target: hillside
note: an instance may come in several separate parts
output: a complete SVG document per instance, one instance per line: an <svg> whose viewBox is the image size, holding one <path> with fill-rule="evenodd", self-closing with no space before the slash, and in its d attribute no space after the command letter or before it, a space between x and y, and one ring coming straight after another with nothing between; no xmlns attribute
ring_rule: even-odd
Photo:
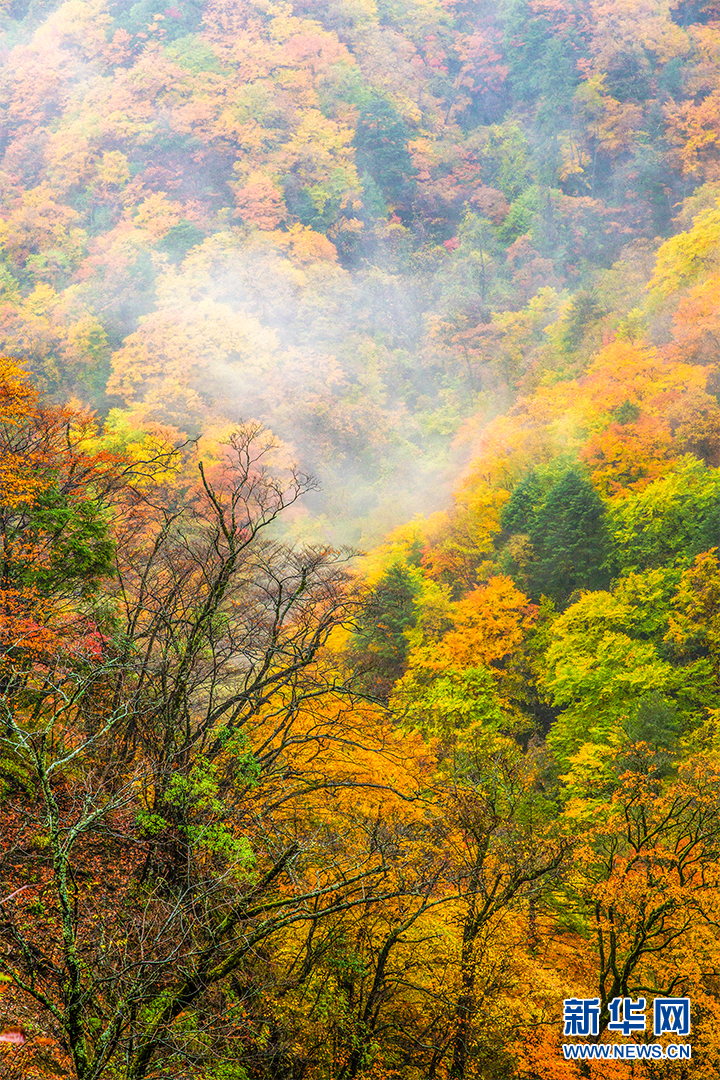
<svg viewBox="0 0 720 1080"><path fill-rule="evenodd" d="M177 4L7 0L1 7L0 367L0 1073L17 1080L594 1080L713 1080L719 1073L720 633L720 5L663 0L178 0ZM618 1054L599 1065L573 1056L578 1046Z"/></svg>
<svg viewBox="0 0 720 1080"><path fill-rule="evenodd" d="M465 419L503 411L538 362L511 313L524 311L536 337L574 303L569 340L600 329L598 316L609 306L613 331L643 293L642 272L659 240L676 232L684 199L703 189L698 206L713 206L718 175L716 10L711 4L543 2L389 4L259 3L110 4L94 2L8 4L4 11L1 348L30 361L40 386L59 399L73 394L132 426L162 423L190 435L252 416L267 424L321 480L324 494L314 508L347 538L397 524L416 511L441 506L449 477L469 452L465 441L448 449ZM603 274L621 257L634 268L604 294Z"/></svg>

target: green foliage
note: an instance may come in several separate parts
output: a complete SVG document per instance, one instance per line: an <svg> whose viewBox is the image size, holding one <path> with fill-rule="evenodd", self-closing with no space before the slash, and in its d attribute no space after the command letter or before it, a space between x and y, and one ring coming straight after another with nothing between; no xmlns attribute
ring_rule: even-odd
<svg viewBox="0 0 720 1080"><path fill-rule="evenodd" d="M640 415L640 409L637 404L627 399L614 409L611 414L613 420L619 424L623 425L636 422Z"/></svg>
<svg viewBox="0 0 720 1080"><path fill-rule="evenodd" d="M538 98L546 98L548 105L556 107L567 101L577 80L572 59L572 43L568 39L554 36L551 20L542 11L538 12L528 0L503 0L499 5L505 43L505 51L515 94L523 101L536 102Z"/></svg>
<svg viewBox="0 0 720 1080"><path fill-rule="evenodd" d="M572 45L556 37L549 43L544 51L543 60L538 72L538 87L543 99L542 104L538 112L538 120L547 131L559 131L565 126L561 113L563 109L568 107L577 84Z"/></svg>
<svg viewBox="0 0 720 1080"><path fill-rule="evenodd" d="M501 733L513 727L513 721L502 708L494 675L486 666L475 666L462 669L449 666L442 673L429 678L426 674L410 671L399 683L395 697L395 702L408 726L452 742L466 740L476 730L488 735Z"/></svg>
<svg viewBox="0 0 720 1080"><path fill-rule="evenodd" d="M416 623L418 610L417 606L422 590L422 572L417 568L396 559L384 572L356 620L355 634L349 653L352 664L360 672L362 685L369 693L387 701L393 684L400 678L406 667L409 645L408 633Z"/></svg>
<svg viewBox="0 0 720 1080"><path fill-rule="evenodd" d="M612 96L620 101L644 101L651 93L650 68L647 58L638 47L631 46L619 50L610 58L604 80L606 88Z"/></svg>
<svg viewBox="0 0 720 1080"><path fill-rule="evenodd" d="M606 591L588 594L571 606L553 625L553 640L546 655L547 673L544 681L555 705L562 710L548 736L547 742L561 763L566 764L584 743L618 744L631 715L649 694L669 692L677 688L680 681L671 664L661 658L655 645L651 642L637 639L632 632L633 611L626 603Z"/></svg>
<svg viewBox="0 0 720 1080"><path fill-rule="evenodd" d="M253 850L245 836L239 834L225 801L221 796L222 791L221 768L217 761L210 761L200 755L195 758L188 775L177 771L172 774L162 796L161 812L140 811L137 822L149 836L161 834L168 825L175 821L190 851L197 856L212 856L242 875L254 861ZM239 740L235 739L226 745L226 753L232 755L233 767L239 769L239 779L245 779L251 787L259 776L259 767L254 756L239 751Z"/></svg>
<svg viewBox="0 0 720 1080"><path fill-rule="evenodd" d="M564 347L570 351L576 350L582 345L584 338L605 313L594 290L579 290L573 298L568 311L563 320L563 327L561 340Z"/></svg>
<svg viewBox="0 0 720 1080"><path fill-rule="evenodd" d="M540 206L540 189L534 184L522 192L512 204L508 213L497 230L497 234L502 243L509 244L518 238L530 232L534 220Z"/></svg>
<svg viewBox="0 0 720 1080"><path fill-rule="evenodd" d="M95 592L112 567L115 546L110 533L110 516L107 510L88 498L71 498L60 488L53 486L44 490L24 516L22 527L23 537L33 541L32 563L26 565L21 557L14 565L23 582L33 582L43 595L68 595L75 593L85 597ZM38 554L44 547L47 557L38 561Z"/></svg>
<svg viewBox="0 0 720 1080"><path fill-rule="evenodd" d="M9 9L9 14L12 19L23 22L28 26L32 27L44 19L57 5L57 0L11 0L10 4L5 7Z"/></svg>
<svg viewBox="0 0 720 1080"><path fill-rule="evenodd" d="M613 592L600 591L585 594L552 623L551 640L545 656L544 684L560 714L547 738L559 760L566 764L584 743L618 746L627 741L643 741L657 748L669 747L684 728L698 722L713 700L713 680L711 664L701 658L683 668L671 663L665 641L680 573L671 567L632 575L618 582Z"/></svg>
<svg viewBox="0 0 720 1080"><path fill-rule="evenodd" d="M171 227L157 245L159 250L167 253L174 262L181 262L189 250L205 239L205 234L192 222L183 220Z"/></svg>
<svg viewBox="0 0 720 1080"><path fill-rule="evenodd" d="M640 699L627 724L626 731L631 742L644 742L656 749L669 749L675 742L679 729L678 712L676 706L656 691L651 691Z"/></svg>
<svg viewBox="0 0 720 1080"><path fill-rule="evenodd" d="M203 8L202 0L182 0L176 4L167 5L166 0L141 0L131 5L122 13L116 16L113 29L122 29L133 35L147 35L157 22L156 16L162 16L162 27L165 32L165 41L172 42L178 39L184 40L198 28L202 20Z"/></svg>
<svg viewBox="0 0 720 1080"><path fill-rule="evenodd" d="M688 565L696 555L720 544L720 474L688 454L665 476L655 481L642 491L613 504L608 519L614 562L624 570L640 570L653 567Z"/></svg>
<svg viewBox="0 0 720 1080"><path fill-rule="evenodd" d="M681 577L679 569L673 566L665 566L637 572L627 572L615 582L612 593L627 606L629 624L635 637L654 641L659 647L664 640L668 630L670 615L676 603L676 596Z"/></svg>
<svg viewBox="0 0 720 1080"><path fill-rule="evenodd" d="M675 57L664 65L662 70L658 79L658 84L659 88L673 98L678 97L682 94L686 66L682 57Z"/></svg>
<svg viewBox="0 0 720 1080"><path fill-rule="evenodd" d="M354 142L356 164L360 174L367 173L392 208L407 208L411 200L414 182L412 164L407 145L411 134L408 126L391 102L378 94L373 94L362 105L357 122Z"/></svg>
<svg viewBox="0 0 720 1080"><path fill-rule="evenodd" d="M539 506L544 496L544 488L534 470L514 487L507 502L501 510L500 523L504 534L521 533L530 533L536 526L536 510Z"/></svg>
<svg viewBox="0 0 720 1080"><path fill-rule="evenodd" d="M515 564L515 568L524 578L523 584L535 600L543 594L562 606L577 589L602 587L609 580L605 565L608 552L604 504L578 466L572 466L557 477L547 470L542 478L537 472L531 473L515 487L502 513L501 524L505 534L525 534L533 550L525 555L522 568ZM506 552L512 569L512 547L507 547Z"/></svg>
<svg viewBox="0 0 720 1080"><path fill-rule="evenodd" d="M166 46L164 51L167 56L186 70L195 75L210 71L217 73L222 70L216 54L199 36L193 34L173 39L172 44Z"/></svg>
<svg viewBox="0 0 720 1080"><path fill-rule="evenodd" d="M177 827L189 851L197 858L213 857L235 874L245 875L254 860L252 848L246 837L239 832L230 811L223 798L223 767L217 760L211 761L201 755L197 755L188 774L178 771L172 773L155 810L138 810L135 820L146 837L158 837L164 835L173 825ZM248 749L243 734L226 731L220 733L224 756L232 761L233 770L239 781L252 789L260 774L260 765Z"/></svg>
<svg viewBox="0 0 720 1080"><path fill-rule="evenodd" d="M483 161L487 180L503 192L511 202L517 199L527 187L531 179L531 161L530 148L526 134L517 122L507 120L504 124L491 125L486 134L486 141L483 147Z"/></svg>
<svg viewBox="0 0 720 1080"><path fill-rule="evenodd" d="M216 1080L249 1080L249 1075L246 1068L238 1062L226 1061L216 1062L213 1066L213 1075Z"/></svg>
<svg viewBox="0 0 720 1080"><path fill-rule="evenodd" d="M607 549L604 522L604 505L589 481L577 467L569 470L552 486L537 510L535 522L530 537L538 553L537 565L533 568L532 581L535 595L544 594L562 604L578 588L597 588L607 577L604 567Z"/></svg>

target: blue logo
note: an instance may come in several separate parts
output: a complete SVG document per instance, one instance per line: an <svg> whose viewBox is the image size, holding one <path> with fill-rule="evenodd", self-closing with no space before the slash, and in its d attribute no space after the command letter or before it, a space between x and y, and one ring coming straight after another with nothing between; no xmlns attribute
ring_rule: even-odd
<svg viewBox="0 0 720 1080"><path fill-rule="evenodd" d="M597 1036L599 1031L600 998L586 999L577 999L573 998L564 1000L564 1034L578 1036Z"/></svg>
<svg viewBox="0 0 720 1080"><path fill-rule="evenodd" d="M654 1025L653 1029L656 1036L668 1033L685 1036L690 1033L690 998L655 998L654 1003Z"/></svg>
<svg viewBox="0 0 720 1080"><path fill-rule="evenodd" d="M690 1013L691 1003L689 998L683 997L654 998L653 1007L653 1032L655 1036L667 1034L687 1036L691 1031ZM588 999L565 998L563 1018L565 1036L594 1037L599 1036L600 999L596 997ZM632 1033L646 1030L646 999L642 997L637 1000L627 997L614 997L608 1004L609 1017L608 1030L612 1032L621 1032L626 1038Z"/></svg>
<svg viewBox="0 0 720 1080"><path fill-rule="evenodd" d="M620 998L616 997L609 1002L610 1021L607 1026L609 1031L620 1031L627 1037L634 1031L644 1031L646 1027L646 1019L644 1013L646 1006L646 998L640 998L634 1002L630 997ZM623 1018L619 1019L622 1011Z"/></svg>

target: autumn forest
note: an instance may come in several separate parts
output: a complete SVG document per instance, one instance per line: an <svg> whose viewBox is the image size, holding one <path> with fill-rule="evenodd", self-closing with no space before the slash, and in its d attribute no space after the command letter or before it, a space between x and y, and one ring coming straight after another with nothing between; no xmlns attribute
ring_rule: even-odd
<svg viewBox="0 0 720 1080"><path fill-rule="evenodd" d="M715 1080L720 1069L720 7L712 0L176 0L0 0L0 1077L26 1080ZM620 1003L690 998L692 1060L567 1060L564 1001L597 1001L596 1046L617 1042ZM639 1048L673 1039L646 1026L624 1035Z"/></svg>

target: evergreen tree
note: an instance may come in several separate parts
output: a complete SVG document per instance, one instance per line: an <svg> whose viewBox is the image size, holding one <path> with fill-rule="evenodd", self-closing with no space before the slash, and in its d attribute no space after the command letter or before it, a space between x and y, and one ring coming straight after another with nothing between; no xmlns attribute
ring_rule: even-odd
<svg viewBox="0 0 720 1080"><path fill-rule="evenodd" d="M361 688L375 697L387 703L395 682L404 674L407 665L408 645L406 631L416 625L416 602L420 588L418 572L396 561L389 567L381 578L357 621L357 635L350 650L352 667L359 672Z"/></svg>
<svg viewBox="0 0 720 1080"><path fill-rule="evenodd" d="M542 486L534 470L525 479L515 486L508 501L501 512L501 525L504 535L516 533L530 533L535 526L535 513L542 497Z"/></svg>
<svg viewBox="0 0 720 1080"><path fill-rule="evenodd" d="M590 482L577 467L573 467L557 480L535 512L530 538L537 554L537 560L532 569L531 580L532 593L536 596L544 594L563 606L574 591L581 588L598 589L607 584L606 560L607 544L604 522L604 505Z"/></svg>

